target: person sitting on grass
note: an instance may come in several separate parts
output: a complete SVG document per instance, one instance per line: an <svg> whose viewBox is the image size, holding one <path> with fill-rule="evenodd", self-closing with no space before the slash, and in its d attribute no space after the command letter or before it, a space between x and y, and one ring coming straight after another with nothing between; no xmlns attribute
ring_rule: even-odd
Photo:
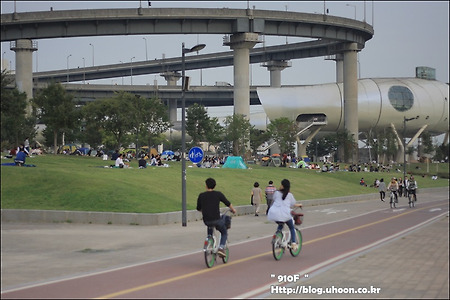
<svg viewBox="0 0 450 300"><path fill-rule="evenodd" d="M123 154L119 154L118 158L117 158L115 163L115 167L122 168L128 168L129 166L129 164L128 163L124 163L122 158L123 156Z"/></svg>
<svg viewBox="0 0 450 300"><path fill-rule="evenodd" d="M16 158L15 157L14 161L17 167L18 166L23 166L25 163L26 158L26 154L23 147L21 147L18 152Z"/></svg>

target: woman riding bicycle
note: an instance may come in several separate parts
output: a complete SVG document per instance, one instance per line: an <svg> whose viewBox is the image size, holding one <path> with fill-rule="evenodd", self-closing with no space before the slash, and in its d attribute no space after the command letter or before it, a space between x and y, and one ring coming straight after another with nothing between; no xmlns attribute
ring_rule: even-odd
<svg viewBox="0 0 450 300"><path fill-rule="evenodd" d="M302 203L297 203L292 193L290 193L290 181L286 179L281 180L281 185L280 189L275 192L273 196L273 203L270 208L267 216L268 220L276 222L278 225L277 231L281 231L285 223L287 224L290 230L291 234L291 246L295 251L298 245L297 244L294 224L292 216L291 211L293 207L302 207Z"/></svg>
<svg viewBox="0 0 450 300"><path fill-rule="evenodd" d="M390 182L387 188L390 191L394 193L395 198L395 202L398 202L398 197L397 192L399 188L397 180L393 177Z"/></svg>

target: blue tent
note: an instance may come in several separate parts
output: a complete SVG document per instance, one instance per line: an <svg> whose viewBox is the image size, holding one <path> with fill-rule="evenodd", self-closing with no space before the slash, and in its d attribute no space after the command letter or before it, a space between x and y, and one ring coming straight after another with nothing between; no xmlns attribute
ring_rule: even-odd
<svg viewBox="0 0 450 300"><path fill-rule="evenodd" d="M82 147L84 148L80 148L78 149L83 155L87 155L90 149L88 148Z"/></svg>
<svg viewBox="0 0 450 300"><path fill-rule="evenodd" d="M170 150L166 150L162 152L162 155L169 155L173 156L174 154L174 152Z"/></svg>

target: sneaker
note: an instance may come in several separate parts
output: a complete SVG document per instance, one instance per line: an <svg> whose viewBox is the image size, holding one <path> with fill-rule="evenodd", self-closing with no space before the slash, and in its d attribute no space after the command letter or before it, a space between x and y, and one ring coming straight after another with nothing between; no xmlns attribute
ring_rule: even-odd
<svg viewBox="0 0 450 300"><path fill-rule="evenodd" d="M226 253L224 249L223 248L219 248L217 254L218 252L218 255L222 257L226 257Z"/></svg>
<svg viewBox="0 0 450 300"><path fill-rule="evenodd" d="M294 252L297 251L298 247L297 243L291 243L291 247Z"/></svg>

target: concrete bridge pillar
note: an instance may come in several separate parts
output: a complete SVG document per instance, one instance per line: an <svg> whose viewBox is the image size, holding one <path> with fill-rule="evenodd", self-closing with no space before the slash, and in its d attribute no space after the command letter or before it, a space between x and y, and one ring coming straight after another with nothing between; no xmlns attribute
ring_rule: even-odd
<svg viewBox="0 0 450 300"><path fill-rule="evenodd" d="M181 74L177 72L171 71L169 71L159 74L166 79L168 87L169 86L176 86L177 81L181 78ZM175 99L169 99L168 102L169 117L169 121L173 124L177 121L177 100Z"/></svg>
<svg viewBox="0 0 450 300"><path fill-rule="evenodd" d="M15 75L15 79L17 87L20 92L25 92L27 96L27 101L33 98L32 66L32 53L37 50L37 42L33 41L29 39L21 39L16 41L11 42L10 49L15 52L15 58L16 64L15 68L16 72ZM27 116L31 116L32 110L31 106L29 102L26 108L26 112Z"/></svg>
<svg viewBox="0 0 450 300"><path fill-rule="evenodd" d="M250 117L250 99L249 76L249 50L255 46L259 41L259 37L257 33L239 33L231 35L229 42L225 42L224 44L230 46L230 48L234 50L234 114L243 114L248 120Z"/></svg>
<svg viewBox="0 0 450 300"><path fill-rule="evenodd" d="M358 135L359 131L358 120L358 93L357 70L357 53L358 51L356 43L351 43L347 51L344 52L343 71L344 79L343 77L344 101L344 126L349 132L353 139L356 144L358 143ZM353 151L352 159L354 164L358 162L358 151Z"/></svg>
<svg viewBox="0 0 450 300"><path fill-rule="evenodd" d="M332 60L336 62L336 82L339 83L343 83L343 77L344 79L343 70L343 54L341 54L339 53L334 55L328 56L324 59L327 60Z"/></svg>
<svg viewBox="0 0 450 300"><path fill-rule="evenodd" d="M270 70L270 86L273 87L281 87L281 71L288 67L291 67L291 63L286 61L269 61L264 64L265 68L266 66L269 72Z"/></svg>

